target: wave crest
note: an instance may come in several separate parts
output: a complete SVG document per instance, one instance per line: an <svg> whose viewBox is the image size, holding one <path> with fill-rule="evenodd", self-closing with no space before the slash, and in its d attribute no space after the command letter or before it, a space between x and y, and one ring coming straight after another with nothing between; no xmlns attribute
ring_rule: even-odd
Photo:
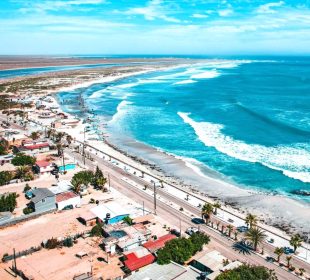
<svg viewBox="0 0 310 280"><path fill-rule="evenodd" d="M282 146L268 147L256 144L248 144L242 141L233 139L232 137L224 135L221 131L224 127L222 125L205 122L197 122L189 117L190 113L186 113L178 112L178 115L182 118L185 123L190 125L194 130L200 141L204 143L206 146L213 147L220 152L234 158L245 161L255 163L259 163L269 168L280 171L286 176L295 179L297 179L306 183L310 182L310 156L309 147L303 146L294 147Z"/></svg>

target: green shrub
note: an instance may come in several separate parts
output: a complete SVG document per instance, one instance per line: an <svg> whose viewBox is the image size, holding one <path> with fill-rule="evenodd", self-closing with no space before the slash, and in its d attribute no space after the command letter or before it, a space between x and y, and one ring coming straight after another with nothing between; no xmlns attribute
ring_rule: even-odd
<svg viewBox="0 0 310 280"><path fill-rule="evenodd" d="M261 279L268 280L276 280L278 279L273 271L266 268L262 266L257 266L243 265L239 267L231 270L229 270L224 272L215 278L217 280L233 280L237 279L258 280L263 280Z"/></svg>
<svg viewBox="0 0 310 280"><path fill-rule="evenodd" d="M59 241L55 238L50 238L52 239L48 239L45 245L45 248L49 249L53 249L58 247L60 245Z"/></svg>
<svg viewBox="0 0 310 280"><path fill-rule="evenodd" d="M31 188L28 183L27 183L24 188L23 192L25 193L30 190L31 190Z"/></svg>
<svg viewBox="0 0 310 280"><path fill-rule="evenodd" d="M95 225L91 230L90 235L93 236L102 236L103 234L103 230L101 224L100 225L99 223Z"/></svg>
<svg viewBox="0 0 310 280"><path fill-rule="evenodd" d="M73 246L73 242L71 237L66 238L63 242L63 245L66 247L72 247Z"/></svg>
<svg viewBox="0 0 310 280"><path fill-rule="evenodd" d="M27 207L23 209L23 213L26 215L27 215L34 212L32 208Z"/></svg>

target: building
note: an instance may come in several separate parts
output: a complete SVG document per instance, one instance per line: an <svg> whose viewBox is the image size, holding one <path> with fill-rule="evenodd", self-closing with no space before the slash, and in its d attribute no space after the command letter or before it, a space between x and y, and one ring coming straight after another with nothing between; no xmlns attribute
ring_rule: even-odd
<svg viewBox="0 0 310 280"><path fill-rule="evenodd" d="M164 247L166 243L167 242L171 240L176 238L176 236L172 234L167 234L155 240L150 240L143 244L142 246L147 249L152 253L153 253L160 249Z"/></svg>
<svg viewBox="0 0 310 280"><path fill-rule="evenodd" d="M1 135L1 139L4 143L6 145L10 147L13 146L18 146L22 145L23 142L29 140L29 138L21 132L20 131L10 130L6 130L2 136Z"/></svg>
<svg viewBox="0 0 310 280"><path fill-rule="evenodd" d="M37 154L40 153L48 152L50 150L49 145L49 143L45 140L34 140L30 141L24 141L21 146L15 145L15 151L17 152L21 152L32 156Z"/></svg>
<svg viewBox="0 0 310 280"><path fill-rule="evenodd" d="M113 238L114 243L122 252L126 252L134 249L140 246L148 240L152 234L150 230L143 225L139 224L130 226L125 223L120 224L114 224L108 225L103 228L105 236ZM110 246L112 239L108 239Z"/></svg>
<svg viewBox="0 0 310 280"><path fill-rule="evenodd" d="M144 280L148 279L157 280L169 280L173 279L178 280L195 280L200 279L201 273L195 269L190 266L185 267L176 263L172 262L166 265L160 265L155 262L143 268L131 275L126 279L131 280Z"/></svg>
<svg viewBox="0 0 310 280"><path fill-rule="evenodd" d="M93 214L95 214L98 219L102 222L106 223L107 224L114 224L119 222L123 220L124 218L129 216L129 213L122 207L118 204L112 201L105 204L102 204L95 207L90 210Z"/></svg>
<svg viewBox="0 0 310 280"><path fill-rule="evenodd" d="M81 203L81 199L80 196L75 193L71 191L66 192L60 193L56 195L56 205L58 209L59 210L63 210L64 208L72 206L72 208L75 207L80 207Z"/></svg>
<svg viewBox="0 0 310 280"><path fill-rule="evenodd" d="M155 261L155 257L144 248L143 247L139 247L134 250L131 251L124 254L126 260L124 262L125 267L132 272L137 270L154 262Z"/></svg>
<svg viewBox="0 0 310 280"><path fill-rule="evenodd" d="M11 212L7 211L8 212L0 212L0 224L7 222L9 220L13 217L13 214Z"/></svg>
<svg viewBox="0 0 310 280"><path fill-rule="evenodd" d="M73 187L70 181L66 180L61 180L63 181L59 181L57 184L53 184L52 187L51 187L48 189L56 195L60 193L66 192L72 189Z"/></svg>
<svg viewBox="0 0 310 280"><path fill-rule="evenodd" d="M32 193L33 197L31 198L31 202L29 203L29 207L30 207L36 212L44 212L56 209L56 201L55 194L50 191L49 189L41 188L37 188L32 190Z"/></svg>
<svg viewBox="0 0 310 280"><path fill-rule="evenodd" d="M36 161L36 163L34 167L37 173L42 174L46 174L51 172L54 168L53 164L51 163L53 162L49 162L45 160L39 160L41 161Z"/></svg>
<svg viewBox="0 0 310 280"><path fill-rule="evenodd" d="M13 155L11 154L7 154L9 155L1 155L0 158L0 165L3 165L7 163L10 163L13 158Z"/></svg>
<svg viewBox="0 0 310 280"><path fill-rule="evenodd" d="M95 226L97 222L97 218L96 215L95 215L91 212L88 211L86 212L81 215L80 214L79 221L82 222L84 225L89 226Z"/></svg>

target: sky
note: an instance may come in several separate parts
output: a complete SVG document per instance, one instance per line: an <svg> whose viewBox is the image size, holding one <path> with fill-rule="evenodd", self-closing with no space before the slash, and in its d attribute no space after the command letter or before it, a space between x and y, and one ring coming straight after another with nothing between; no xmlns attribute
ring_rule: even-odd
<svg viewBox="0 0 310 280"><path fill-rule="evenodd" d="M264 1L260 0L131 0L0 0L0 54L179 54L214 55L310 55L310 0Z"/></svg>

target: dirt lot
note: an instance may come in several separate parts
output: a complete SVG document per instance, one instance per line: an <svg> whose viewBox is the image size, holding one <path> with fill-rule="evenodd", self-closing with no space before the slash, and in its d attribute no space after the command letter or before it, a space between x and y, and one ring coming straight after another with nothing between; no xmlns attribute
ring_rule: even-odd
<svg viewBox="0 0 310 280"><path fill-rule="evenodd" d="M121 268L121 263L118 259L118 257L110 258L108 264L104 261L99 261L98 258L102 258L106 259L106 254L98 246L98 240L90 238L82 239L84 238L79 238L77 244L70 248L53 249L51 250L42 249L41 251L29 256L17 259L17 266L28 276L32 276L36 280L48 279L49 280L72 279L75 275L90 272L92 268L95 277L103 277L103 279L111 279L123 275ZM82 251L85 252L89 255L81 259L75 256L76 254ZM3 274L5 278L1 278L1 280L8 279L15 279L7 273ZM0 268L8 268L10 264L0 264Z"/></svg>

